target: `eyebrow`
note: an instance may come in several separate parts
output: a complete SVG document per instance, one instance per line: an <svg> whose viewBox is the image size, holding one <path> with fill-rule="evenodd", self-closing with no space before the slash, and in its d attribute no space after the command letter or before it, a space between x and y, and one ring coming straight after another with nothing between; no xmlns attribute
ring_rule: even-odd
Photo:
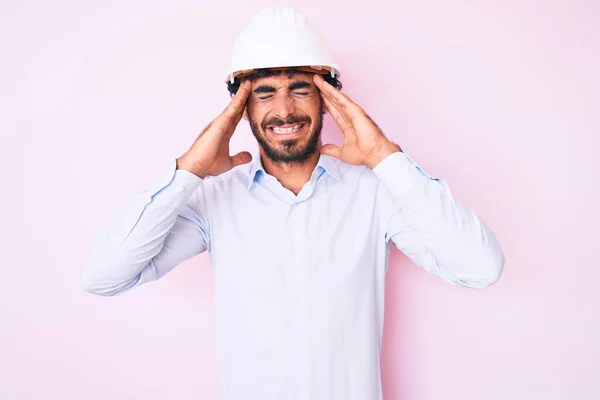
<svg viewBox="0 0 600 400"><path fill-rule="evenodd" d="M311 86L310 83L303 81L297 81L288 86L288 90L291 91L298 89L304 88L308 88ZM274 87L267 85L261 85L253 91L255 94L268 93L272 93L277 91Z"/></svg>
<svg viewBox="0 0 600 400"><path fill-rule="evenodd" d="M253 92L257 94L266 93L271 93L276 91L276 89L274 87L266 85L261 85L253 91Z"/></svg>
<svg viewBox="0 0 600 400"><path fill-rule="evenodd" d="M288 87L289 91L292 91L296 89L306 88L311 86L310 83L303 81L298 81L293 83Z"/></svg>

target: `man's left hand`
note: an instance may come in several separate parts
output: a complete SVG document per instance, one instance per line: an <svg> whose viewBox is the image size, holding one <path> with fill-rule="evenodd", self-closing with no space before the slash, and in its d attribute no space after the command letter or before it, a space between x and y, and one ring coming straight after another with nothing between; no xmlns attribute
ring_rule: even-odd
<svg viewBox="0 0 600 400"><path fill-rule="evenodd" d="M355 103L347 96L324 80L320 74L314 74L313 81L319 89L326 107L342 132L344 137L342 147L329 144L323 145L320 152L337 158L349 164L365 165L372 169L390 154L403 150L399 146L389 141L375 123L360 106Z"/></svg>

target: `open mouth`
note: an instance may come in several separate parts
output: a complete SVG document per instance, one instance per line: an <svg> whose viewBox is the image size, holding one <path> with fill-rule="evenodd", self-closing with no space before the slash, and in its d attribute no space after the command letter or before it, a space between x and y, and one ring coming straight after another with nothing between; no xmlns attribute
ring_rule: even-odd
<svg viewBox="0 0 600 400"><path fill-rule="evenodd" d="M275 135L287 137L288 136L292 136L302 131L306 127L306 123L302 123L298 124L289 125L275 126L267 126L267 130Z"/></svg>

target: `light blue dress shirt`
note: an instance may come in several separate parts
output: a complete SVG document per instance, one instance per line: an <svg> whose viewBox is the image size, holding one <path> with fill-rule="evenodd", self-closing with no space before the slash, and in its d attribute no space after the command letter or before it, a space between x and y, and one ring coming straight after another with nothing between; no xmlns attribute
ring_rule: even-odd
<svg viewBox="0 0 600 400"><path fill-rule="evenodd" d="M101 295L115 295L161 277L185 260L208 250L214 272L219 400L382 400L380 353L383 329L385 276L391 242L415 263L453 285L474 288L484 288L500 279L505 259L495 235L475 213L456 199L444 179L431 177L402 151L390 155L374 168L347 164L322 154L310 180L296 196L265 171L257 154L253 162L239 166L219 176L202 179L185 170L176 170L175 160L156 186L132 196L97 235L81 276L86 290Z"/></svg>

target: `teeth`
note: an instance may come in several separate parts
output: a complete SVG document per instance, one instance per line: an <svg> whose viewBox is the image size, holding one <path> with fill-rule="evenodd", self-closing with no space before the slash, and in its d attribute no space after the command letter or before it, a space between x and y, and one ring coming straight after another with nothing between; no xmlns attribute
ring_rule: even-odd
<svg viewBox="0 0 600 400"><path fill-rule="evenodd" d="M283 128L273 127L272 129L274 133L279 134L288 134L293 133L298 131L302 125L300 124L289 128Z"/></svg>

